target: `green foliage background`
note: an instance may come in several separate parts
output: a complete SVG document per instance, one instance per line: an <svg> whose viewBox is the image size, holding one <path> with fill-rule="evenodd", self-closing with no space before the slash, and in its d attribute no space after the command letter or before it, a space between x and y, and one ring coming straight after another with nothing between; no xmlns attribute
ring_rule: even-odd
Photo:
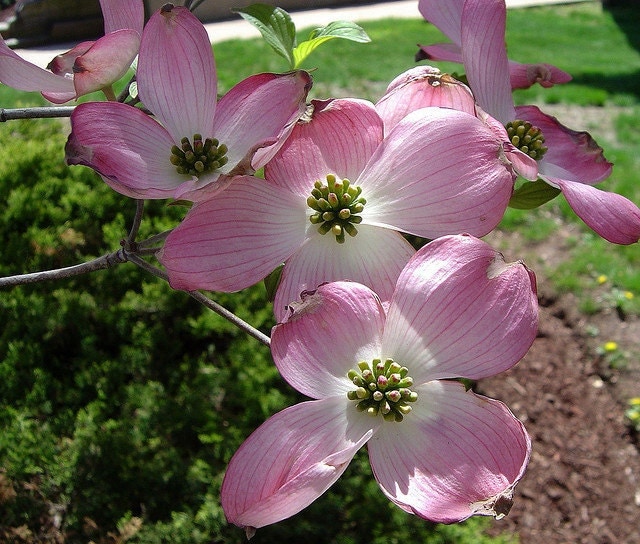
<svg viewBox="0 0 640 544"><path fill-rule="evenodd" d="M38 542L233 543L245 540L241 530L227 525L219 505L219 490L226 463L245 437L271 414L301 399L278 376L267 349L191 299L128 263L114 268L62 281L24 286L0 292L0 542ZM112 191L89 169L64 166L63 149L68 127L58 120L8 122L0 127L0 275L8 275L76 264L117 249L127 232L136 204ZM510 52L521 61L540 60L535 43L546 45L544 58L576 74L581 91L539 91L552 101L629 106L616 120L616 130L630 147L615 145L612 158L619 166L613 187L638 202L636 136L640 55L625 40L613 18L589 7L510 11ZM251 542L372 543L422 542L426 544L512 542L512 537L489 539L482 532L492 522L479 518L454 526L433 525L402 512L385 499L371 476L365 451L360 452L341 480L312 506L288 521L260 530ZM392 77L411 66L416 42L434 42L440 36L422 21L382 21L363 25L374 41L367 45L334 42L310 57L317 65L315 97L355 94L376 100ZM276 57L257 41L234 41L215 47L223 91L247 74L264 69L281 70ZM238 295L214 295L219 302L267 334L274 322L261 285ZM184 210L161 203L147 204L140 238L174 227ZM624 251L620 275L625 288L635 288L637 249ZM506 228L540 227L544 219L517 214L507 218ZM0 106L12 107L17 99L38 99L0 86ZM582 245L583 258L597 263L605 245ZM621 11L628 26L635 12ZM526 94L521 101L540 100ZM582 277L572 269L566 277Z"/></svg>

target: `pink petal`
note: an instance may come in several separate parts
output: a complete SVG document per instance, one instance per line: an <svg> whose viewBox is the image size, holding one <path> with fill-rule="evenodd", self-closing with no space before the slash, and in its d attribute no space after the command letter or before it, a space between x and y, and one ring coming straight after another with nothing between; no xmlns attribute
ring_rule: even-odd
<svg viewBox="0 0 640 544"><path fill-rule="evenodd" d="M135 31L139 34L142 34L144 22L144 2L141 0L100 0L101 7L104 20L105 35L120 29L131 29Z"/></svg>
<svg viewBox="0 0 640 544"><path fill-rule="evenodd" d="M237 451L229 463L221 489L221 503L227 520L241 527L258 528L283 520L299 512L325 492L342 474L357 451L372 435L376 420L352 410L348 412L349 401L341 395L317 401L305 402L286 409L271 417L250 436Z"/></svg>
<svg viewBox="0 0 640 544"><path fill-rule="evenodd" d="M424 107L433 106L447 107L475 115L475 101L468 87L447 74L442 74L438 69L428 66L421 66L407 71L393 80L384 96L376 104L376 109L384 121L385 125L385 132L388 133L400 120L413 111Z"/></svg>
<svg viewBox="0 0 640 544"><path fill-rule="evenodd" d="M502 255L480 240L469 236L462 235L444 237L430 242L417 253L400 275L389 309L383 344L383 352L408 367L415 383L423 383L434 379L462 377L473 379L494 375L515 365L526 353L536 336L538 309L534 274L520 262L505 263Z"/></svg>
<svg viewBox="0 0 640 544"><path fill-rule="evenodd" d="M344 244L338 244L331 234L322 235L313 230L304 245L286 261L274 302L274 314L279 321L287 315L286 307L293 301L297 301L302 291L315 289L323 282L346 280L359 282L372 289L385 303L390 299L397 278L403 268L415 251L401 235L391 230L362 224L357 227L358 233L354 238L348 237ZM309 229L316 229L310 225Z"/></svg>
<svg viewBox="0 0 640 544"><path fill-rule="evenodd" d="M79 56L84 54L97 42L93 41L86 41L80 43L67 52L58 55L48 64L47 69L60 76L65 76L69 78L74 78L74 73L73 68L76 60Z"/></svg>
<svg viewBox="0 0 640 544"><path fill-rule="evenodd" d="M72 132L69 136L65 150L67 163L85 165L97 171L114 190L133 198L166 198L171 196L174 189L184 181L184 176L179 176L169 160L171 147L174 143L165 129L139 109L116 102L89 102L76 107L71 117Z"/></svg>
<svg viewBox="0 0 640 544"><path fill-rule="evenodd" d="M445 61L459 63L463 62L462 54L459 45L448 43L441 43L425 46L419 46L420 48L415 57L416 63L422 60Z"/></svg>
<svg viewBox="0 0 640 544"><path fill-rule="evenodd" d="M514 111L505 41L506 19L506 6L504 0L465 0L461 18L462 34L462 52L467 79L477 101L482 108L504 124L514 119Z"/></svg>
<svg viewBox="0 0 640 544"><path fill-rule="evenodd" d="M7 46L4 40L0 39L0 82L15 89L25 91L36 91L46 93L45 98L54 103L64 103L76 97L72 79L58 76L31 63L22 58Z"/></svg>
<svg viewBox="0 0 640 544"><path fill-rule="evenodd" d="M308 73L303 71L297 71L284 74L260 74L252 76L235 85L218 103L213 132L217 139L229 147L227 168L231 169L250 153L249 162L257 147L264 146L280 140L282 135L289 132L291 127L305 110L307 94L311 86L311 79ZM254 164L255 169L264 166L264 159L262 163ZM272 155L278 148L271 148Z"/></svg>
<svg viewBox="0 0 640 544"><path fill-rule="evenodd" d="M419 0L418 5L419 11L424 18L435 26L456 44L461 44L461 31L460 22L462 17L463 5L466 0L448 0L444 2L441 0Z"/></svg>
<svg viewBox="0 0 640 544"><path fill-rule="evenodd" d="M265 177L305 198L309 196L315 180L325 180L327 174L334 174L339 178L356 179L383 137L383 123L372 104L363 100L353 99L336 99L324 101L312 101L312 113L304 117L294 128L291 134L278 153L265 167Z"/></svg>
<svg viewBox="0 0 640 544"><path fill-rule="evenodd" d="M413 409L401 423L383 424L368 443L369 456L375 477L387 497L403 509L435 522L450 523L461 521L473 515L493 515L500 519L507 513L511 505L514 487L522 477L530 456L531 443L524 427L501 402L476 395L456 382L432 382L415 389L419 399L412 405Z"/></svg>
<svg viewBox="0 0 640 544"><path fill-rule="evenodd" d="M548 150L540 162L539 166L541 175L562 178L590 184L594 184L608 177L611 173L613 165L605 159L602 149L588 133L574 131L563 125L554 117L544 113L535 106L518 106L516 110L516 118L531 122L535 126L542 130Z"/></svg>
<svg viewBox="0 0 640 544"><path fill-rule="evenodd" d="M347 376L348 371L356 367L357 361L369 361L381 355L380 344L385 318L385 312L379 299L373 291L361 284L348 282L334 282L321 285L316 290L303 292L301 302L293 303L284 322L274 327L271 338L271 350L274 361L284 379L298 391L312 398L324 398L328 395L342 394L346 397L346 392L355 388Z"/></svg>
<svg viewBox="0 0 640 544"><path fill-rule="evenodd" d="M140 38L139 34L133 30L123 29L106 35L98 40L87 52L77 57L73 66L74 78L74 85L78 96L82 96L109 86L124 76L138 53Z"/></svg>
<svg viewBox="0 0 640 544"><path fill-rule="evenodd" d="M525 179L532 181L537 180L539 174L537 161L528 155L518 149L511 143L506 129L504 125L477 106L476 109L476 116L484 122L503 143L503 151L507 159L512 165L514 170Z"/></svg>
<svg viewBox="0 0 640 544"><path fill-rule="evenodd" d="M194 134L201 134L204 138L213 136L213 122L216 105L217 77L213 55L207 32L201 22L187 8L167 4L151 17L144 30L140 47L137 76L140 96L143 102L158 118L177 143L184 137L191 139Z"/></svg>
<svg viewBox="0 0 640 544"><path fill-rule="evenodd" d="M537 82L543 87L547 88L551 87L555 84L567 83L572 79L571 75L552 65L544 63L534 64L523 64L512 61L509 62L511 89L525 89L530 87Z"/></svg>
<svg viewBox="0 0 640 544"><path fill-rule="evenodd" d="M246 288L261 280L294 252L303 242L307 220L305 213L306 203L295 196L261 179L245 176L235 178L227 188L210 200L197 203L190 209L185 218L169 235L158 257L167 270L171 286L175 289L191 290L202 289L231 292Z"/></svg>
<svg viewBox="0 0 640 544"><path fill-rule="evenodd" d="M583 221L599 235L608 241L613 243L626 245L636 243L640 238L640 210L637 205L619 194L603 191L595 187L581 183L557 178L550 178L551 182L560 188L572 209Z"/></svg>
<svg viewBox="0 0 640 544"><path fill-rule="evenodd" d="M504 49L504 32L506 25L506 12L504 0L492 4L484 0L477 0L475 5L471 2L464 6L466 0L456 0L449 2L442 2L435 0L421 0L418 7L427 21L431 22L450 38L454 43L433 44L426 46L421 46L415 61L427 59L471 64L474 75L468 81L481 81L476 79L475 74L482 78L481 66L475 63L485 62L481 59L482 51L469 50L463 60L460 44L471 49L474 38L469 34L497 31L486 44L489 53L497 56L486 59L490 66L498 60L500 64L500 82L504 74L504 68L502 64L506 58L506 49L504 55L499 51ZM523 64L513 61L508 61L509 84L511 89L525 89L537 83L544 87L550 87L555 84L568 82L572 79L569 74L552 65L544 63L532 64ZM506 92L502 83L497 87L506 107ZM490 81L483 91L485 100L490 94ZM486 19L477 19L477 9L486 15ZM503 119L509 119L505 109ZM480 99L480 103L492 103ZM500 31L502 35L502 43L500 43ZM469 28L462 29L463 24Z"/></svg>
<svg viewBox="0 0 640 544"><path fill-rule="evenodd" d="M363 197L368 200L362 216L365 223L386 226L432 239L442 235L466 232L479 236L487 234L500 222L512 193L515 174L504 156L502 143L488 126L477 118L466 113L444 108L424 108L407 115L390 133L376 151L355 184L363 187Z"/></svg>

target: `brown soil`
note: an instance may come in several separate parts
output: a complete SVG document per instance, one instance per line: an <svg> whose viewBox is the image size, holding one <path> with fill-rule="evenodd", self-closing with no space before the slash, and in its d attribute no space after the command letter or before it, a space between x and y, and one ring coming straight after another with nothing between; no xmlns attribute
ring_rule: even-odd
<svg viewBox="0 0 640 544"><path fill-rule="evenodd" d="M640 395L640 363L638 355L640 335L640 320L611 311L587 317L579 313L573 296L552 292L537 268L533 266L537 274L541 309L539 335L527 356L509 372L480 382L477 387L479 392L503 400L525 424L532 438L533 450L528 470L516 489L514 506L508 516L494 525L493 531L518 533L522 544L628 544L640 542L640 454L638 437L627 424L624 415L629 397ZM495 234L489 240L497 247L509 248L506 256L518 258L522 256L550 252L545 259L562 259L557 238L538 247L524 247L518 237ZM620 349L632 354L623 368L612 370L595 348L608 340L617 342Z"/></svg>

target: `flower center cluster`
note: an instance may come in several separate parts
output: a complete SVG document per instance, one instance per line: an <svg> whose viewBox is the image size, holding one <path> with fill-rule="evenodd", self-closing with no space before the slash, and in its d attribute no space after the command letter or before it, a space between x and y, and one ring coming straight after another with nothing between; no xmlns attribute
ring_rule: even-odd
<svg viewBox="0 0 640 544"><path fill-rule="evenodd" d="M326 184L316 180L311 195L307 199L307 204L314 212L309 219L312 224L319 225L318 230L323 235L330 232L334 235L338 243L345 243L345 232L354 238L358 231L354 225L359 223L363 220L358 214L363 211L366 200L360 197L362 191L360 187L352 186L348 179L338 180L330 173L326 178Z"/></svg>
<svg viewBox="0 0 640 544"><path fill-rule="evenodd" d="M178 173L187 175L198 176L215 171L227 163L228 159L226 156L228 149L226 145L220 144L218 140L213 138L207 138L203 140L201 134L194 134L192 143L187 137L182 138L180 147L174 145L171 150L170 162L175 166Z"/></svg>
<svg viewBox="0 0 640 544"><path fill-rule="evenodd" d="M506 128L510 141L514 146L534 159L539 161L544 155L548 148L544 145L545 139L541 130L526 121L517 120L507 123Z"/></svg>
<svg viewBox="0 0 640 544"><path fill-rule="evenodd" d="M391 359L387 359L383 362L379 359L374 359L371 364L364 361L357 363L358 370L353 369L348 372L348 377L357 388L347 393L349 400L357 401L356 408L361 411L373 416L382 415L384 420L400 422L412 409L409 404L417 401L418 395L409 389L413 384L413 380L408 374L408 369L399 365Z"/></svg>

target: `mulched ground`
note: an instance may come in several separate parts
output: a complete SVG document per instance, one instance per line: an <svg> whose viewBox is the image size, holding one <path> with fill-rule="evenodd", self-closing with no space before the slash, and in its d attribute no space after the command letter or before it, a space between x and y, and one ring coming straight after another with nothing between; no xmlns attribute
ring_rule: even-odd
<svg viewBox="0 0 640 544"><path fill-rule="evenodd" d="M627 398L640 395L640 364L636 356L624 369L611 370L594 348L606 338L635 351L640 341L640 320L611 311L587 318L577 312L572 296L545 292L546 288L543 280L539 285L541 310L539 335L527 356L510 371L480 382L476 388L479 392L504 401L525 424L532 438L533 450L528 471L516 489L514 506L508 516L494 525L494 531L518 533L521 544L625 544L640 543L640 441L627 425L624 416ZM600 332L597 339L588 334L588 330Z"/></svg>

